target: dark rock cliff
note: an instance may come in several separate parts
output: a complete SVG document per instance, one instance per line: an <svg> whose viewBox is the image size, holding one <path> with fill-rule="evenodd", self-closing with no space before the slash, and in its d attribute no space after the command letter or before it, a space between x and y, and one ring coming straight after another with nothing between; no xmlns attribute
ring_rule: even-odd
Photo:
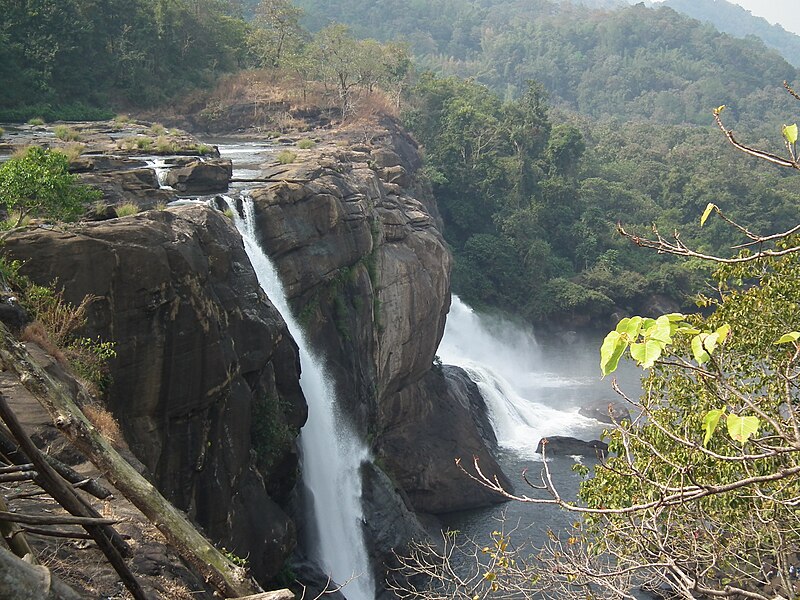
<svg viewBox="0 0 800 600"><path fill-rule="evenodd" d="M252 191L262 245L275 260L290 299L316 346L322 349L338 385L339 397L354 417L390 476L402 488L415 511L442 512L485 505L498 499L456 469L454 459L479 456L489 473L500 472L470 414L470 403L462 403L442 371L431 370L450 304L450 255L438 226L434 200L418 173L421 164L413 140L389 121L381 129L373 131L368 143L328 146L303 162L269 169L270 182Z"/></svg>
<svg viewBox="0 0 800 600"><path fill-rule="evenodd" d="M254 572L264 579L275 575L295 544L294 526L275 501L284 499L294 485L297 464L293 438L305 420L306 408L299 385L299 365L296 349L279 314L261 291L238 236L228 219L209 208L195 206L142 213L132 217L53 230L39 229L10 236L5 251L26 262L23 271L38 283L57 282L70 302L79 303L86 293L93 295L86 335L115 340L117 356L112 362L113 383L108 395L109 406L120 423L132 450L153 474L155 484L179 507L187 511L215 540L240 556L247 556Z"/></svg>

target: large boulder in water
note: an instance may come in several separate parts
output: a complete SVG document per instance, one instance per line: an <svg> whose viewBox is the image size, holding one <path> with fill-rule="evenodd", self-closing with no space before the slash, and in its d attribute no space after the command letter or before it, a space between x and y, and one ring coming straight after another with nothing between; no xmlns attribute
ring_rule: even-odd
<svg viewBox="0 0 800 600"><path fill-rule="evenodd" d="M608 451L608 445L602 441L596 440L586 441L571 437L565 436L548 436L550 437L540 439L535 452L547 456L585 456L595 458L599 458L605 455Z"/></svg>
<svg viewBox="0 0 800 600"><path fill-rule="evenodd" d="M395 412L388 416L390 425L378 442L379 458L405 493L415 510L434 514L474 508L502 502L504 498L475 482L455 463L458 459L466 471L472 471L473 458L477 458L484 473L490 478L497 477L505 489L512 491L512 487L489 450L476 421L481 422L480 427L496 442L484 414L476 413L472 408L483 403L480 393L461 368L445 366L445 370L431 370L416 383L398 392Z"/></svg>
<svg viewBox="0 0 800 600"><path fill-rule="evenodd" d="M183 166L170 169L165 176L165 184L171 186L181 193L196 194L208 194L227 191L232 174L232 161L225 159L210 159L205 161L195 160Z"/></svg>

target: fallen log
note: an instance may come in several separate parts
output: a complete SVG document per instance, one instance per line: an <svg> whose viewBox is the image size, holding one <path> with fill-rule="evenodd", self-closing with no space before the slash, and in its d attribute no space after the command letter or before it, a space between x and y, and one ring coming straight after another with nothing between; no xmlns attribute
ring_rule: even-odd
<svg viewBox="0 0 800 600"><path fill-rule="evenodd" d="M95 542L117 573L134 600L150 600L123 559L123 553L128 554L130 550L127 544L112 527L110 523L101 523L101 518L97 511L75 492L71 485L58 474L47 462L42 454L28 436L15 414L11 409L2 393L0 393L0 416L7 426L10 433L40 473L41 487L45 490L65 509L73 515L72 519L80 519L85 522L80 523ZM25 515L12 515L18 518ZM2 517L8 518L7 514Z"/></svg>
<svg viewBox="0 0 800 600"><path fill-rule="evenodd" d="M183 513L166 500L156 488L136 471L110 444L84 416L74 398L35 363L23 345L16 340L5 325L0 322L0 358L7 368L16 373L24 387L33 394L50 415L56 427L99 469L112 485L143 513L164 535L171 546L227 599L263 593L259 585L248 576L245 569L234 564L205 538Z"/></svg>
<svg viewBox="0 0 800 600"><path fill-rule="evenodd" d="M74 485L79 484L79 487L88 493L100 499L107 499L113 496L111 491L96 481L90 478L86 478L67 465L51 456L43 455L48 464L65 479ZM30 460L19 447L19 445L14 443L4 428L0 427L0 453L6 456L13 462L18 465L29 463Z"/></svg>
<svg viewBox="0 0 800 600"><path fill-rule="evenodd" d="M71 588L52 575L48 568L29 564L20 559L10 552L0 547L0 598L19 600L81 600L79 595Z"/></svg>

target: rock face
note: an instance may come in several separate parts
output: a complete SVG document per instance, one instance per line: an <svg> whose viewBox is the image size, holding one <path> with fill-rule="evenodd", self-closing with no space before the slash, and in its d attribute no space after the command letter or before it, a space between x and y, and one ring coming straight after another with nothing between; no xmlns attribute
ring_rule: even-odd
<svg viewBox="0 0 800 600"><path fill-rule="evenodd" d="M177 168L170 169L165 178L165 183L182 193L188 193L207 194L227 191L232 174L232 165L231 160L215 159L204 161L196 160Z"/></svg>
<svg viewBox="0 0 800 600"><path fill-rule="evenodd" d="M373 441L373 448L416 511L443 512L489 503L496 500L455 467L454 461L459 455L468 460L477 453L488 471L500 472L484 445L467 403L452 394L443 372L430 370L450 304L449 277L451 258L430 209L436 204L415 175L421 164L413 141L389 122L370 141L325 149L295 165L263 166L273 181L252 191L261 244L276 263L289 298L316 348L322 348L342 401L363 433Z"/></svg>
<svg viewBox="0 0 800 600"><path fill-rule="evenodd" d="M477 458L486 475L497 476L507 489L513 489L491 456L475 422L471 405L481 398L476 386L470 381L464 371L456 367L447 367L444 373L432 369L413 385L406 386L393 399L391 409L396 412L390 416L391 427L379 437L378 452L416 510L424 512L439 513L481 507L504 500L473 481L456 465L455 460L460 458L463 468L471 472L473 456ZM489 432L495 446L496 440L490 427Z"/></svg>
<svg viewBox="0 0 800 600"><path fill-rule="evenodd" d="M281 317L261 291L238 236L228 219L209 208L193 206L139 214L123 219L73 226L63 231L41 229L8 237L6 249L12 256L26 261L24 272L35 281L46 285L57 278L67 300L77 304L87 294L93 295L85 334L115 340L117 357L113 360L109 407L120 422L131 448L153 475L156 485L180 508L185 510L217 541L239 556L246 556L254 572L263 580L275 576L295 544L294 526L275 501L284 499L294 485L297 464L293 437L305 420L306 406L299 385L299 364L296 349Z"/></svg>

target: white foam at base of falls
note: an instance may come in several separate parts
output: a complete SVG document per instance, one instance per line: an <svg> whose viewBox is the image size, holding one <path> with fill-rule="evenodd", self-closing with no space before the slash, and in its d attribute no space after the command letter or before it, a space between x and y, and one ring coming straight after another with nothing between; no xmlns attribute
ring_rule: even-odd
<svg viewBox="0 0 800 600"><path fill-rule="evenodd" d="M457 297L453 295L444 335L437 352L443 363L462 367L478 387L486 403L490 419L500 446L526 459L542 459L535 451L540 438L555 435L579 435L582 430L596 428L597 422L580 415L577 408L559 409L542 403L537 397L537 389L566 386L581 386L583 382L547 373L536 369L541 363L541 351L531 330L498 318L489 318L479 315Z"/></svg>

